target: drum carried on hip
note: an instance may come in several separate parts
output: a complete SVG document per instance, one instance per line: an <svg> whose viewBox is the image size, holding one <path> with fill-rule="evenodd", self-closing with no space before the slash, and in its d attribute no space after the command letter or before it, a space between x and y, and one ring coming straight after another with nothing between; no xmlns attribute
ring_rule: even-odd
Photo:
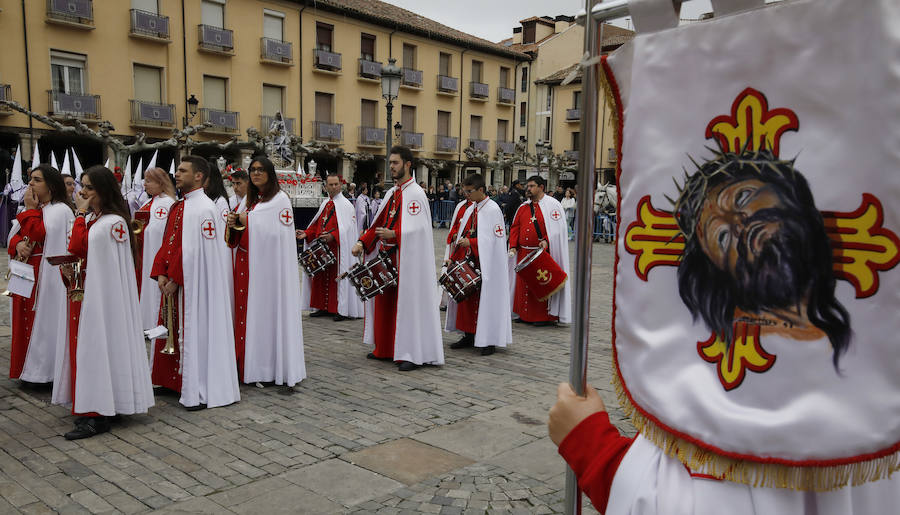
<svg viewBox="0 0 900 515"><path fill-rule="evenodd" d="M541 248L537 248L531 252L516 265L515 271L528 287L540 301L545 301L561 289L567 280L567 274L553 259L548 252Z"/></svg>
<svg viewBox="0 0 900 515"><path fill-rule="evenodd" d="M451 264L441 276L438 281L451 298L458 303L463 301L480 290L482 280L480 271L470 260L463 260Z"/></svg>
<svg viewBox="0 0 900 515"><path fill-rule="evenodd" d="M316 239L307 249L300 253L299 261L309 277L313 277L320 272L335 264L337 260L334 254L326 243L320 239Z"/></svg>
<svg viewBox="0 0 900 515"><path fill-rule="evenodd" d="M366 263L359 263L354 265L344 274L355 288L361 300L366 301L385 291L386 289L397 285L398 273L388 253L380 250L378 257Z"/></svg>

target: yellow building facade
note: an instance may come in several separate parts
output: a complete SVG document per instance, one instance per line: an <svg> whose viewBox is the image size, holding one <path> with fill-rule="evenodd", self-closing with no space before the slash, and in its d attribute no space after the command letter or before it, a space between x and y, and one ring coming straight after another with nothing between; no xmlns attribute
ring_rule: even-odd
<svg viewBox="0 0 900 515"><path fill-rule="evenodd" d="M386 3L370 0L64 0L26 1L0 0L0 29L6 35L0 69L0 98L15 100L27 109L71 124L75 118L96 129L101 121L110 121L114 134L128 141L141 131L150 140L165 139L186 124L205 122L213 125L194 137L199 142L224 142L236 137L244 140L249 126L265 133L276 113L282 113L288 130L303 139L344 149L345 155L311 155L321 170L336 171L349 178L372 181L383 171L386 135L413 148L416 156L429 165L420 167L418 180L458 179L461 171L478 163L467 163L463 149L471 144L493 155L498 148L510 149L515 136L516 100L513 82L527 54L465 34ZM99 144L82 137L63 135L23 114L3 110L0 114L0 147L11 153L19 143L29 159L33 141L39 141L43 162L52 150L60 161L66 148L73 147L86 166L103 162L109 153ZM403 125L395 138L394 127L386 127L386 103L381 94L380 71L392 56L402 69L403 84L393 104L393 120ZM212 158L224 153L211 145L198 145L193 152ZM189 117L191 96L197 101L197 115ZM239 161L240 153L224 152L228 161ZM165 166L175 155L171 150L160 160Z"/></svg>

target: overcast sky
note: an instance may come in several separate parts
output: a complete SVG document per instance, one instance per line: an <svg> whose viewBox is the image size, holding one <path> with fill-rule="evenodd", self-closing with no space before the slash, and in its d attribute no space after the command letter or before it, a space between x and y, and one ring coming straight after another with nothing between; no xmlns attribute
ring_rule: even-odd
<svg viewBox="0 0 900 515"><path fill-rule="evenodd" d="M452 1L442 0L384 0L389 3L402 7L456 29L496 42L512 36L512 28L518 25L518 21L533 16L542 16L573 15L584 8L585 2L580 0L459 0ZM691 0L682 5L681 18L697 18L702 14L712 10L710 0ZM625 23L616 23L626 27Z"/></svg>

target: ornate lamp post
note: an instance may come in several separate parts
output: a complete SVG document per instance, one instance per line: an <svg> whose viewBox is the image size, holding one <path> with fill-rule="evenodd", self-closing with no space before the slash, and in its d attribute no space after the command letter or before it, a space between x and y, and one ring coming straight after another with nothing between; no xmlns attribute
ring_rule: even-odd
<svg viewBox="0 0 900 515"><path fill-rule="evenodd" d="M195 97L192 93L186 101L187 107L187 113L183 120L183 124L186 128L191 122L194 116L197 114L198 110L199 100L195 98Z"/></svg>
<svg viewBox="0 0 900 515"><path fill-rule="evenodd" d="M402 125L399 121L394 124L393 129L394 127L394 136L395 138L399 143L401 134L402 129Z"/></svg>
<svg viewBox="0 0 900 515"><path fill-rule="evenodd" d="M392 124L392 116L393 102L398 96L401 74L400 68L396 66L396 59L390 57L388 65L383 68L381 77L382 91L382 96L387 102L386 106L387 114L386 135L385 142L386 146L385 161L385 170L384 179L386 183L390 180L389 161L391 142L391 136L390 131Z"/></svg>

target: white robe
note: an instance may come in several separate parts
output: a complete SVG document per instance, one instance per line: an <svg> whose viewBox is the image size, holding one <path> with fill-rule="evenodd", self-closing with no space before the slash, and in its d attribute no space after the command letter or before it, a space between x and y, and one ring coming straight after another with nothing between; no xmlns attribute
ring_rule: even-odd
<svg viewBox="0 0 900 515"><path fill-rule="evenodd" d="M161 246L169 213L175 200L169 196L157 195L151 201L149 221L143 231L142 270L142 286L140 294L140 304L142 323L142 329L147 330L157 326L160 307L161 293L155 281L149 277L154 259Z"/></svg>
<svg viewBox="0 0 900 515"><path fill-rule="evenodd" d="M216 225L217 235L220 235L219 241L226 250L228 270L233 272L233 266L234 250L230 248L224 238L225 231L227 223L227 217L230 212L239 206L231 205L227 197L219 197L214 203L219 216L216 219ZM228 296L231 302L231 307L230 305L232 320L234 316L234 302L233 273L229 273L224 279L226 285ZM243 209L246 210L246 205Z"/></svg>
<svg viewBox="0 0 900 515"><path fill-rule="evenodd" d="M273 381L277 384L293 386L306 377L302 326L300 312L300 282L297 270L295 234L292 220L286 224L279 217L284 210L292 211L290 200L284 192L278 192L270 201L258 203L247 215L249 268L250 279L248 283L244 365L244 383Z"/></svg>
<svg viewBox="0 0 900 515"><path fill-rule="evenodd" d="M489 197L478 204L476 236L482 282L479 294L479 306L474 344L477 347L497 346L505 347L512 342L511 327L511 319L508 296L510 289L508 283L506 232L503 215L498 205ZM455 324L457 312L457 304L451 297L447 304L445 331L457 331ZM477 207L473 205L468 208L461 221L456 241L460 241L463 236L463 229Z"/></svg>
<svg viewBox="0 0 900 515"><path fill-rule="evenodd" d="M356 232L357 220L353 205L344 197L342 193L338 193L332 200L334 204L339 236L337 271L338 276L346 272L357 260L352 255L350 251L360 235ZM337 282L338 308L338 313L346 317L355 318L362 318L365 314L365 308L363 304L349 280L342 280ZM310 311L311 283L309 276L303 272L302 277L303 282L301 308L306 311ZM328 201L321 203L318 211L308 226L307 229L315 224L320 217ZM309 247L309 243L304 243L304 249Z"/></svg>
<svg viewBox="0 0 900 515"><path fill-rule="evenodd" d="M230 252L223 243L225 238L215 222L222 214L200 188L186 194L182 226L182 251L184 282L181 338L182 348L182 388L180 402L185 406L204 404L211 408L230 404L240 399L234 343L231 288L232 274ZM216 232L202 231L211 224L216 227Z"/></svg>
<svg viewBox="0 0 900 515"><path fill-rule="evenodd" d="M566 273L568 277L563 287L549 299L549 314L558 317L560 323L571 323L571 299L571 286L577 278L573 277L570 268L569 255L568 228L564 211L559 201L549 195L545 194L538 203L542 213L547 233L544 237L548 240L550 254L553 259ZM510 294L510 303L514 302L516 282L514 269L517 263L517 256L508 259L508 267ZM520 205L519 210L527 208L531 200L527 200ZM555 220L553 216L554 212L559 213Z"/></svg>
<svg viewBox="0 0 900 515"><path fill-rule="evenodd" d="M427 364L444 364L444 356L438 306L432 301L423 303L421 299L436 299L438 295L437 288L433 233L430 210L424 190L412 180L403 184L400 226L401 228L398 272L399 276L394 351L394 361L408 361L418 365ZM374 345L374 335L371 321L374 314L374 302L366 302L366 322L364 326L364 340L366 344ZM386 194L376 214L376 219L384 208L390 204L390 199L399 187L394 185ZM368 258L375 258L374 251Z"/></svg>
<svg viewBox="0 0 900 515"><path fill-rule="evenodd" d="M130 211L132 215L151 199L142 187L139 189L128 191L125 196Z"/></svg>
<svg viewBox="0 0 900 515"><path fill-rule="evenodd" d="M372 224L377 207L372 199L366 195L360 194L355 201L355 208L357 236Z"/></svg>
<svg viewBox="0 0 900 515"><path fill-rule="evenodd" d="M80 314L76 358L75 399L74 410L79 413L96 412L102 415L145 413L154 403L145 343L142 332L133 258L127 233L123 240L116 239L114 229L130 230L124 219L117 215L103 215L90 227L88 239L88 259L83 300Z"/></svg>
<svg viewBox="0 0 900 515"><path fill-rule="evenodd" d="M54 380L57 363L60 358L60 342L66 340L66 307L67 303L66 290L58 266L51 265L46 261L47 257L63 255L67 254L68 232L74 218L72 210L63 203L51 203L42 207L42 216L45 232L39 276L33 292L35 299L33 326L20 379L36 383L47 383Z"/></svg>

